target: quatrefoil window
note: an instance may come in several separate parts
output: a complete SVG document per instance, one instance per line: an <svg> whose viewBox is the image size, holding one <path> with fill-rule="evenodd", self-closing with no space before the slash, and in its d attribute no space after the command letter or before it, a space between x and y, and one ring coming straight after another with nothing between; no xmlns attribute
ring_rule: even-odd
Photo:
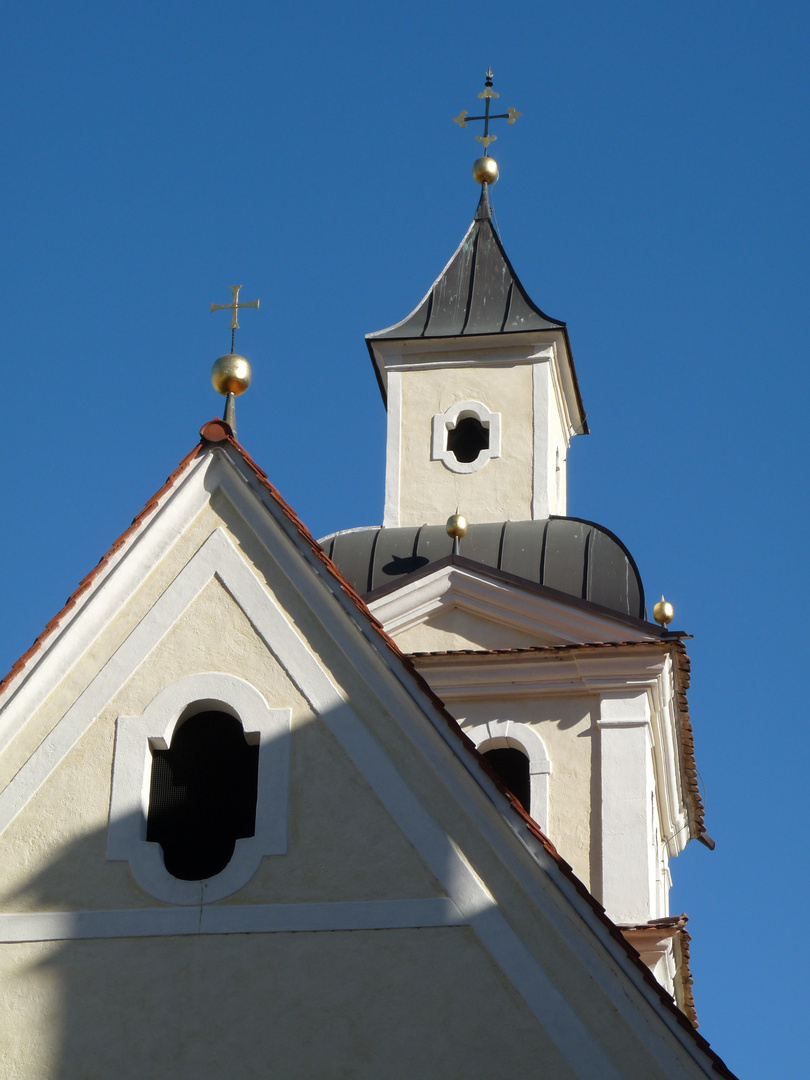
<svg viewBox="0 0 810 1080"><path fill-rule="evenodd" d="M500 456L500 414L491 412L483 403L476 401L464 401L455 404L443 413L434 415L432 421L432 439L431 460L440 460L449 470L459 473L472 473L484 466L489 460Z"/></svg>

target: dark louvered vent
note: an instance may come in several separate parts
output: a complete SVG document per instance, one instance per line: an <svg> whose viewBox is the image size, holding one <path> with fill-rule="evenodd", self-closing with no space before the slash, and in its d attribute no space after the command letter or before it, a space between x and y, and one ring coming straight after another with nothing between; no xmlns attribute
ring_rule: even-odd
<svg viewBox="0 0 810 1080"><path fill-rule="evenodd" d="M187 719L176 732L170 749L152 749L151 784L146 839L161 844L166 868L174 877L185 880L202 880L221 872L232 858L237 838L254 836L257 792L259 746L247 744L242 726L237 719L223 712L206 711Z"/></svg>

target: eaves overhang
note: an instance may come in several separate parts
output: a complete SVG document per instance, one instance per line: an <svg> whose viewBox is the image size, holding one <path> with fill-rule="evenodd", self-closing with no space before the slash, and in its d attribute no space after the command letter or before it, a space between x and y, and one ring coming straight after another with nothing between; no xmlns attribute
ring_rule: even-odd
<svg viewBox="0 0 810 1080"><path fill-rule="evenodd" d="M555 366L565 405L570 434L588 434L589 430L572 357L569 339L565 327L552 327L547 329L521 330L505 333L447 336L440 339L423 337L377 340L365 339L386 409L388 402L388 379L390 371L404 371L430 367L507 367L551 361Z"/></svg>
<svg viewBox="0 0 810 1080"><path fill-rule="evenodd" d="M648 689L654 721L655 768L668 805L666 837L671 856L684 848L687 838L700 839L705 833L705 812L699 789L694 747L694 738L687 698L691 666L683 641L673 635L662 636L657 640L634 639L484 650L472 649L410 653L410 657L444 701L525 697L586 693L613 692L618 684ZM678 804L685 806L686 821L679 822ZM678 831L686 824L687 836Z"/></svg>

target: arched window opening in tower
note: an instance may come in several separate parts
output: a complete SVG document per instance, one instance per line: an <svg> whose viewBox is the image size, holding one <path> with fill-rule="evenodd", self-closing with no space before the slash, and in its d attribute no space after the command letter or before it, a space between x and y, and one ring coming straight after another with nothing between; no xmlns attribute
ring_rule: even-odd
<svg viewBox="0 0 810 1080"><path fill-rule="evenodd" d="M461 418L453 429L447 432L447 450L453 453L457 461L467 463L475 461L483 450L489 449L490 444L488 428L484 426L479 418L474 416L466 416Z"/></svg>
<svg viewBox="0 0 810 1080"><path fill-rule="evenodd" d="M241 723L234 716L218 711L205 711L192 716L177 729L169 749L152 749L151 781L146 840L161 844L166 870L176 878L193 881L209 878L222 871L232 859L237 839L254 836L258 779L259 745L248 745Z"/></svg>
<svg viewBox="0 0 810 1080"><path fill-rule="evenodd" d="M485 751L483 755L506 786L519 800L526 811L531 814L530 797L531 786L529 760L521 750L511 747L502 747Z"/></svg>

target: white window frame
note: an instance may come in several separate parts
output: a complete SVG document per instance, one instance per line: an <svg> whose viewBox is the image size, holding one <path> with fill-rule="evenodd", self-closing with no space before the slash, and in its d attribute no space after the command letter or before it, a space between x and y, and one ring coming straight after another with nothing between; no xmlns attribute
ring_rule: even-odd
<svg viewBox="0 0 810 1080"><path fill-rule="evenodd" d="M444 413L432 415L431 460L439 460L453 473L468 474L478 471L491 459L500 457L501 431L501 414L491 412L481 401L467 400L452 405ZM481 450L473 462L459 462L453 452L447 449L447 435L449 430L455 427L460 420L468 417L475 418L489 431L489 447Z"/></svg>
<svg viewBox="0 0 810 1080"><path fill-rule="evenodd" d="M139 716L119 716L116 723L107 859L128 861L137 882L154 897L178 905L211 903L234 893L251 879L265 855L286 854L289 795L291 709L270 709L259 691L245 681L231 675L210 672L181 678L160 691ZM184 881L167 872L160 843L146 841L153 749L168 749L176 730L187 718L210 709L234 715L242 724L247 742L259 746L259 756L255 831L253 837L237 839L233 856L223 871L203 881Z"/></svg>
<svg viewBox="0 0 810 1080"><path fill-rule="evenodd" d="M522 752L529 759L530 789L530 807L525 808L544 833L548 833L549 778L552 770L542 738L532 727L515 721L497 719L468 727L463 725L464 733L471 738L481 753L500 748L514 748Z"/></svg>

